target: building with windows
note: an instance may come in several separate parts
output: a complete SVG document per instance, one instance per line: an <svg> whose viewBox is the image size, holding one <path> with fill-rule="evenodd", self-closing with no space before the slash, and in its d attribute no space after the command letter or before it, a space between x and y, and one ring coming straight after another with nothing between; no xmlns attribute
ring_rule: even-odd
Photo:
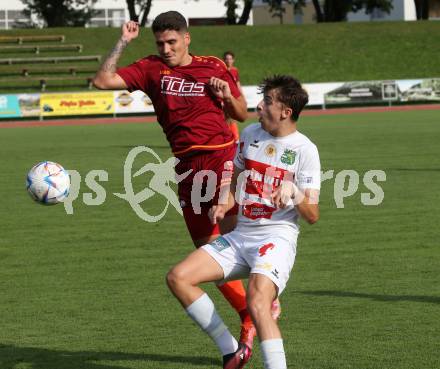
<svg viewBox="0 0 440 369"><path fill-rule="evenodd" d="M125 0L98 0L94 8L97 10L97 14L90 22L89 26L100 27L106 26L113 27L118 27L122 25L128 17L128 13ZM0 11L0 29L8 29L29 27L30 24L35 24L40 27L44 27L44 23L40 20L36 19L32 19L32 22L24 16L23 11L25 7L20 0L8 0L4 5Z"/></svg>
<svg viewBox="0 0 440 369"><path fill-rule="evenodd" d="M269 10L269 6L261 0L254 0L253 13L253 24L296 24L316 23L315 9L311 0L306 0L304 7L295 9L292 4L285 4L285 11L282 16L282 18L273 16ZM370 14L366 14L365 10L361 10L355 13L351 12L347 14L347 21L388 21L405 20L407 21L416 20L416 13L414 0L393 0L393 8L389 14L379 10L374 11ZM429 0L432 4L430 14L434 20L437 16L435 10L435 3L440 7L440 0Z"/></svg>
<svg viewBox="0 0 440 369"><path fill-rule="evenodd" d="M23 7L21 4L21 8L17 8L1 9L0 12L0 29L6 29L19 28L28 22L28 18L24 16L22 12Z"/></svg>
<svg viewBox="0 0 440 369"><path fill-rule="evenodd" d="M224 5L224 0L153 0L147 24L151 24L152 19L157 15L168 10L177 10L186 16L188 21L195 20L199 20L191 23L206 24L221 24L226 15L226 9ZM120 27L125 21L129 20L129 14L127 8L126 0L98 0L94 7L97 12L88 25L90 27ZM19 0L8 0L7 5L0 12L0 29L8 29L29 26L29 21L23 14L24 4ZM33 20L41 27L45 25L35 19ZM215 21L218 18L220 22ZM251 20L248 24L252 24Z"/></svg>
<svg viewBox="0 0 440 369"><path fill-rule="evenodd" d="M98 8L96 7L97 14L91 19L89 26L92 27L120 27L126 21L127 17L127 12L125 8L114 8L108 7Z"/></svg>
<svg viewBox="0 0 440 369"><path fill-rule="evenodd" d="M216 25L225 24L226 10L223 0L153 0L147 24L150 25L155 16L162 12L169 10L176 10L185 15L191 25L209 24ZM311 0L306 0L306 6L296 10L291 4L285 4L285 12L281 18L275 17L270 13L268 5L261 0L254 0L253 8L247 25L286 24L315 23L315 11ZM91 20L87 27L120 27L129 17L125 0L98 0L94 7L97 13ZM348 21L395 20L416 20L414 0L393 0L393 8L390 14L379 11L367 14L363 11L348 14ZM8 0L0 12L0 29L7 29L30 26L31 22L23 15L24 4L19 0ZM429 0L429 13L430 19L440 19L440 0ZM40 20L32 20L41 27L45 25ZM241 7L236 12L241 13ZM239 0L238 4L243 5Z"/></svg>

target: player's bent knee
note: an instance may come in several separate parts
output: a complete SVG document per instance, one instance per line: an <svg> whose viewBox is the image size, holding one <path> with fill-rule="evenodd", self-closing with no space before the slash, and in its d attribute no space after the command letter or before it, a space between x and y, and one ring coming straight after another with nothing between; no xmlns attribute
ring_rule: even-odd
<svg viewBox="0 0 440 369"><path fill-rule="evenodd" d="M167 285L170 290L173 291L174 289L175 284L176 280L175 275L173 273L173 269L171 269L166 275L166 279L165 277L166 283Z"/></svg>
<svg viewBox="0 0 440 369"><path fill-rule="evenodd" d="M173 292L177 290L178 288L187 284L189 284L189 281L187 281L185 271L178 265L176 266L175 266L167 273L166 278L166 282L168 286Z"/></svg>
<svg viewBox="0 0 440 369"><path fill-rule="evenodd" d="M247 294L247 300L248 310L254 320L259 320L266 315L270 316L271 310L271 302L269 298L260 292L253 292Z"/></svg>

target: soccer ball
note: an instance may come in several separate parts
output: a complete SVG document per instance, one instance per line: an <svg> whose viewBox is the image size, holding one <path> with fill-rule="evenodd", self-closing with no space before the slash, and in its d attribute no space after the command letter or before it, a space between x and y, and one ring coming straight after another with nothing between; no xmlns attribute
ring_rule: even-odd
<svg viewBox="0 0 440 369"><path fill-rule="evenodd" d="M64 200L68 195L70 187L70 177L66 170L60 165L54 162L49 161L45 161L37 164L27 173L26 186L28 192L33 199L38 202L45 205L54 205Z"/></svg>

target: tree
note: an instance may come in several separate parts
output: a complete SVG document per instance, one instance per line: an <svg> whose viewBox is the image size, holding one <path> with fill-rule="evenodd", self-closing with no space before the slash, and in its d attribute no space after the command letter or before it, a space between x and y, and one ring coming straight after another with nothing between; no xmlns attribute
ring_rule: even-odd
<svg viewBox="0 0 440 369"><path fill-rule="evenodd" d="M238 17L236 11L238 7L237 0L225 0L224 4L226 8L226 23L229 25L246 25L249 19L250 13L252 9L253 4L253 0L243 0L243 9L241 15ZM200 1L196 0L194 1ZM238 22L237 19L238 18Z"/></svg>
<svg viewBox="0 0 440 369"><path fill-rule="evenodd" d="M324 2L323 21L328 22L338 22L347 20L347 14L350 12L357 12L362 9L365 9L366 14L370 14L376 9L389 13L393 7L392 0L325 0ZM316 5L314 1L315 10L321 5L316 0Z"/></svg>
<svg viewBox="0 0 440 369"><path fill-rule="evenodd" d="M278 17L280 20L280 24L283 24L283 18L284 14L286 11L285 5L288 4L293 4L295 10L297 10L302 7L305 6L305 0L264 0L262 1L268 3L269 7L269 11L272 13L272 17Z"/></svg>
<svg viewBox="0 0 440 369"><path fill-rule="evenodd" d="M227 24L231 25L235 25L237 24L242 25L246 25L248 21L253 4L253 0L243 0L243 10L237 22L238 17L236 13L236 9L238 9L237 0L225 0L226 12L226 20Z"/></svg>
<svg viewBox="0 0 440 369"><path fill-rule="evenodd" d="M312 0L313 5L315 9L316 21L319 23L324 22L325 19L324 16L323 12L320 5L319 0Z"/></svg>
<svg viewBox="0 0 440 369"><path fill-rule="evenodd" d="M146 25L148 18L149 13L152 5L152 0L126 0L127 6L127 8L129 12L130 20L133 20L139 22L140 26L144 27ZM136 9L139 9L139 12L137 13Z"/></svg>
<svg viewBox="0 0 440 369"><path fill-rule="evenodd" d="M286 10L282 0L271 0L267 1L270 7L269 6L269 10L272 14L272 17L278 17L280 21L280 24L283 24L283 16Z"/></svg>
<svg viewBox="0 0 440 369"><path fill-rule="evenodd" d="M426 20L429 19L429 0L414 0L415 5L416 9L416 16L418 20L422 20L422 19Z"/></svg>
<svg viewBox="0 0 440 369"><path fill-rule="evenodd" d="M84 26L96 13L92 6L98 1L96 0L21 0L26 7L23 12L29 18L33 15L43 19L48 27L79 26Z"/></svg>
<svg viewBox="0 0 440 369"><path fill-rule="evenodd" d="M235 25L237 22L236 18L236 14L235 12L238 6L237 5L236 0L226 0L225 3L226 9L227 7L226 14L226 20L227 24L231 25Z"/></svg>
<svg viewBox="0 0 440 369"><path fill-rule="evenodd" d="M353 0L325 0L324 5L324 22L337 22L346 21L347 17L347 13L352 9Z"/></svg>
<svg viewBox="0 0 440 369"><path fill-rule="evenodd" d="M242 13L238 22L238 24L242 25L246 25L248 21L253 4L253 0L244 0L244 5Z"/></svg>
<svg viewBox="0 0 440 369"><path fill-rule="evenodd" d="M356 12L364 8L367 14L371 14L376 9L378 9L389 13L392 8L392 0L324 0L323 3L319 0L311 0L315 9L316 18L317 22L338 22L347 20L347 14L350 12ZM272 12L274 17L280 17L280 23L283 23L283 15L285 12L285 4L293 4L296 9L305 6L305 0L262 0L270 5L269 11ZM429 1L427 0L414 0L417 1Z"/></svg>

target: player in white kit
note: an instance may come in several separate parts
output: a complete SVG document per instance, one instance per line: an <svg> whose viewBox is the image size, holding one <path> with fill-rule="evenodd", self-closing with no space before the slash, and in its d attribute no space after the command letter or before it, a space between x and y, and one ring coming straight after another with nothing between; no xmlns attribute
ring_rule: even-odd
<svg viewBox="0 0 440 369"><path fill-rule="evenodd" d="M218 204L212 207L210 216L213 223L218 223L237 200L240 206L238 222L235 230L196 250L171 270L167 276L168 286L193 320L215 341L223 356L223 369L241 369L248 360L249 348L236 341L218 315L210 298L197 286L201 283L211 281L225 281L249 277L248 290L248 306L260 340L265 369L287 369L281 334L276 321L271 317L271 304L284 290L294 263L299 226L298 221L300 216L312 225L319 219L320 162L317 148L306 136L297 131L296 123L303 108L308 100L308 95L297 80L289 76L275 76L264 80L260 88L264 95L257 108L260 123L250 125L242 132L239 149L234 160L234 173L230 187L226 179L222 181L224 187Z"/></svg>

